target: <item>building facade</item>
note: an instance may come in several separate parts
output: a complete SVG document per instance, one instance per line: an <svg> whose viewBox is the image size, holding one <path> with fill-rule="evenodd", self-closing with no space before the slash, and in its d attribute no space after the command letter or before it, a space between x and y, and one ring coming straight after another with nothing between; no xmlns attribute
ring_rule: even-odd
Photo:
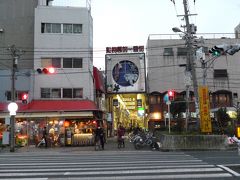
<svg viewBox="0 0 240 180"><path fill-rule="evenodd" d="M186 91L188 75L186 74L187 50L185 45L185 41L174 35L168 36L170 35L150 35L147 42L147 50L146 54L147 60L147 76L149 100L150 121L157 125L167 117L167 106L164 97L167 94L168 90L172 90L176 92L175 96L185 101L186 99ZM239 100L240 91L238 86L239 82L239 73L238 69L240 66L239 57L239 53L237 53L232 56L227 54L223 54L216 58L209 53L209 49L213 48L216 45L228 44L233 45L239 43L239 39L233 37L229 37L229 34L224 35L216 34L201 34L201 43L196 44L196 46L201 47L204 53L204 58L198 58L195 56L195 62L197 81L199 86L204 84L208 86L210 94L211 109L222 107L232 107L236 105ZM192 84L190 84L190 107L191 117L195 117L194 92Z"/></svg>
<svg viewBox="0 0 240 180"><path fill-rule="evenodd" d="M51 1L45 0L25 0L17 3L13 0L5 2L1 2L2 14L1 18L3 31L0 35L4 35L4 43L14 45L15 54L11 51L6 54L8 62L14 62L15 56L17 54L18 63L17 67L15 85L16 102L19 107L16 116L16 143L20 145L35 144L40 141L43 128L47 127L50 145L87 145L93 143L93 131L97 124L101 123L106 126L103 122L103 115L104 93L100 87L104 83L99 81L102 78L100 73L93 73L93 22L91 14L91 7L79 7L53 6ZM1 86L1 103L0 108L1 128L0 132L6 131L9 114L7 108L8 103L11 102L11 93L12 83L11 76L13 64L10 67L2 66L1 75L1 82L6 82L5 86ZM23 105L21 100L23 93L28 95L27 103ZM6 8L11 6L13 14L5 11ZM54 68L54 73L48 73L49 68ZM98 78L98 86L95 85ZM7 51L5 47L1 50Z"/></svg>
<svg viewBox="0 0 240 180"><path fill-rule="evenodd" d="M117 47L107 47L106 50L105 62L106 66L106 85L107 101L108 121L112 123L114 131L115 129L116 131L119 125L123 125L127 129L131 129L136 127L147 128L146 107L147 109L146 100L146 68L145 59L144 46L135 46L131 47L125 46L119 46Z"/></svg>

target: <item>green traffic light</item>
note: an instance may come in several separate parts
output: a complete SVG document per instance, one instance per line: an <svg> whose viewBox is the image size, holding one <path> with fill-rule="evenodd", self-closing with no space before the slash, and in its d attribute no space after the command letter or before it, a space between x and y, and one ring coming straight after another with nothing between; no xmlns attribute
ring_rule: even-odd
<svg viewBox="0 0 240 180"><path fill-rule="evenodd" d="M213 51L212 55L215 56L220 56L221 55L219 51Z"/></svg>

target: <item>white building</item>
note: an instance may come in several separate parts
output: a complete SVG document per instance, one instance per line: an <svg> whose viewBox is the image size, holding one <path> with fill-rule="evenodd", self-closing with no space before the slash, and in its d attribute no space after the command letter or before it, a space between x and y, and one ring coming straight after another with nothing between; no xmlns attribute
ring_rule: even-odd
<svg viewBox="0 0 240 180"><path fill-rule="evenodd" d="M103 106L104 100L102 94L104 90L103 84L99 73L93 73L93 20L91 14L91 7L89 3L84 7L56 6L52 5L52 0L26 0L20 1L25 4L15 3L15 0L10 0L7 2L0 2L0 9L3 12L0 21L1 27L4 31L0 32L0 36L4 40L3 44L13 43L17 49L21 49L29 56L23 55L19 56L18 69L16 73L15 90L17 97L15 101L19 106L16 116L16 142L22 145L29 144L35 144L41 136L43 127L46 126L52 141L60 145L72 145L93 144L93 131L97 123L102 123L103 115L102 109L98 109ZM2 64L0 67L0 78L4 85L0 87L0 134L6 130L4 124L5 118L9 117L7 106L11 99L11 67ZM28 104L23 104L21 100L21 95L26 92L28 95ZM2 52L4 58L6 58L6 64L13 61L11 55ZM44 69L48 69L51 67L55 68L55 74L45 73ZM10 5L13 14L5 11ZM0 51L6 51L4 48Z"/></svg>
<svg viewBox="0 0 240 180"><path fill-rule="evenodd" d="M171 89L177 92L182 98L186 98L186 84L185 67L181 65L186 64L186 57L187 53L185 43L177 34L169 36L170 35L150 35L147 42L147 50L146 54L147 60L147 72L148 92L150 95L150 112L162 112L166 109L163 98L167 91ZM205 62L207 62L207 70L206 85L208 86L211 93L211 108L231 106L235 105L240 99L240 83L239 74L240 60L239 62L240 52L236 53L232 56L227 54L219 56L214 60L213 56L209 53L209 49L217 45L227 44L232 45L240 43L240 39L234 38L232 33L232 38L228 37L230 34L203 34L199 35L197 34L198 37L203 36L199 40L205 40L200 43L196 43L197 46L203 47L203 51L205 52ZM195 63L197 80L199 85L203 85L203 73L204 69L202 67L203 61L196 58L194 62ZM190 87L191 100L194 100L193 95L194 90L192 84ZM195 111L193 106L190 110L193 112ZM163 113L159 118L163 120Z"/></svg>
<svg viewBox="0 0 240 180"><path fill-rule="evenodd" d="M35 10L34 41L34 70L52 67L56 68L56 74L50 75L35 73L34 79L33 99L70 99L77 98L94 100L93 75L93 28L92 19L90 9L78 7L65 7L47 6L43 4L38 6ZM68 89L72 87L72 90Z"/></svg>

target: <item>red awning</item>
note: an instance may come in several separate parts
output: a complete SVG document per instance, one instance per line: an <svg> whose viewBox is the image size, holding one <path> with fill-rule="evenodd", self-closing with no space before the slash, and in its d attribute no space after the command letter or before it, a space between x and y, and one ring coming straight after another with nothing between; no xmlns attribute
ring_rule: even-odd
<svg viewBox="0 0 240 180"><path fill-rule="evenodd" d="M19 103L18 105L19 107L18 112L44 112L63 111L90 111L99 110L94 102L89 100L34 100L27 104L23 104ZM9 105L6 103L0 103L0 111L7 112L8 112L7 106Z"/></svg>

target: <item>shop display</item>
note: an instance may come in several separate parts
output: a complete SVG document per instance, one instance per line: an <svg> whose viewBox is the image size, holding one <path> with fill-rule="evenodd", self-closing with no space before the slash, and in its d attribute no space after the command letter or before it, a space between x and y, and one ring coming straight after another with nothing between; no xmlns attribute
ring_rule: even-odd
<svg viewBox="0 0 240 180"><path fill-rule="evenodd" d="M92 120L72 120L69 125L71 128L71 134L72 140L71 144L74 146L93 145L94 143L94 130L96 127L96 121ZM67 137L65 138L68 138L68 134Z"/></svg>

